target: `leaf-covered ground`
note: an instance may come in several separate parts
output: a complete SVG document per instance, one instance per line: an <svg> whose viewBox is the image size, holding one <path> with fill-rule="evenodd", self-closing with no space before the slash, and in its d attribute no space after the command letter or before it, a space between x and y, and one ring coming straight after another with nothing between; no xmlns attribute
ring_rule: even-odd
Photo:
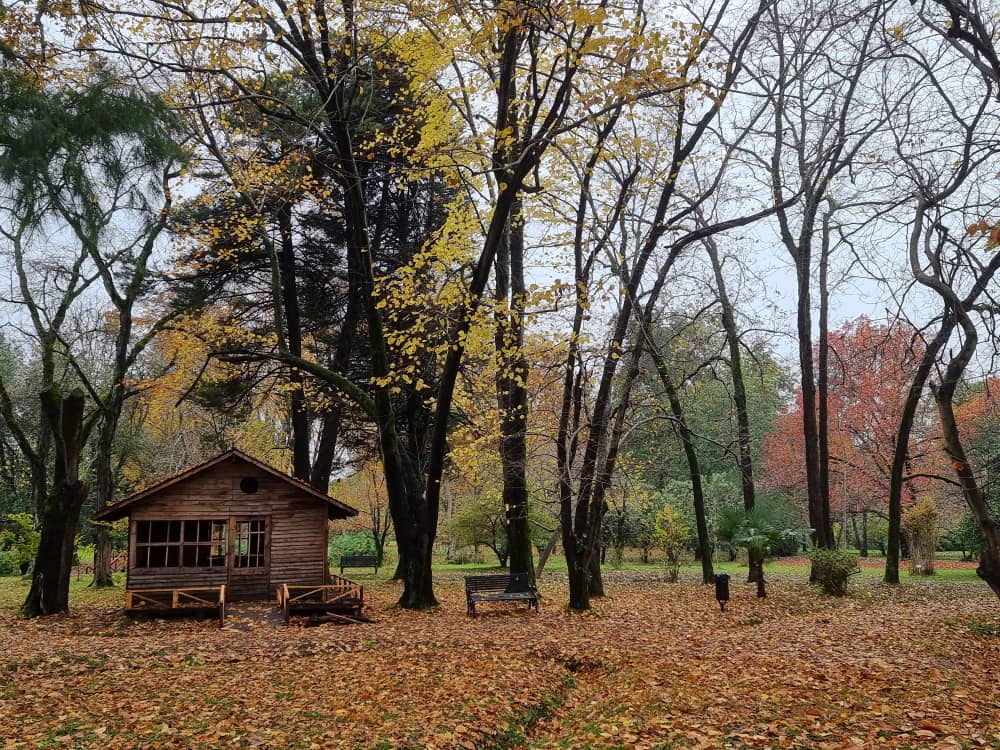
<svg viewBox="0 0 1000 750"><path fill-rule="evenodd" d="M262 604L245 609L220 629L210 621L127 621L119 615L121 592L79 594L71 616L30 621L18 620L13 611L24 584L8 578L0 582L0 745L4 748L424 748L919 748L1000 747L1000 605L983 584L913 581L896 590L857 577L851 597L836 601L817 595L797 576L774 576L767 601L755 600L752 587L734 585L731 606L721 614L709 586L661 583L654 575L630 572L608 575L609 598L598 601L590 614L568 614L564 582L545 580L540 615L498 607L474 620L466 617L460 578L440 582L441 610L417 614L394 609L394 584L381 582L366 588L373 624L354 626L283 627Z"/></svg>

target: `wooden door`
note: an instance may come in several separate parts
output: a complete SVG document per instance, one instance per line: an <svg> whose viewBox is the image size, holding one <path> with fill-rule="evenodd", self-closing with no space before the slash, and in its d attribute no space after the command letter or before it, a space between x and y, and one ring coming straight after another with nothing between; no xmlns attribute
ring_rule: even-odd
<svg viewBox="0 0 1000 750"><path fill-rule="evenodd" d="M230 534L232 541L230 550L229 583L227 587L227 598L238 599L264 599L269 597L270 545L271 521L270 516L242 516L231 518Z"/></svg>

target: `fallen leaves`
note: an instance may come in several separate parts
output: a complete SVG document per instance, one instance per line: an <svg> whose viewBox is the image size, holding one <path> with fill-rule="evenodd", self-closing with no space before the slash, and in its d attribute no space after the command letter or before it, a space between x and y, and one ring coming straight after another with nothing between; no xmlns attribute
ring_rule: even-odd
<svg viewBox="0 0 1000 750"><path fill-rule="evenodd" d="M996 601L976 585L887 589L871 581L848 600L825 599L797 581L772 580L768 600L756 600L751 589L735 585L729 612L719 613L710 589L694 584L670 586L648 575L608 575L609 598L596 601L594 616L565 612L565 584L544 582L541 614L501 606L473 620L465 616L459 580L439 584L442 610L418 613L392 608L397 593L391 583L367 587L374 623L356 626L287 627L273 622L265 605L240 610L225 629L187 620L126 622L107 598L77 607L71 616L26 621L0 614L0 723L4 750L44 747L101 748L437 748L530 747L721 748L1000 747L1000 689L996 680L1000 638L976 638L964 622L997 619Z"/></svg>

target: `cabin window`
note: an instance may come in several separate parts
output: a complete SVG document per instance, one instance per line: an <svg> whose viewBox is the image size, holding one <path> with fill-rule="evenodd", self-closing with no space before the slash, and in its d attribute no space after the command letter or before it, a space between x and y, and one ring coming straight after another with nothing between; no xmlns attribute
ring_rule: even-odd
<svg viewBox="0 0 1000 750"><path fill-rule="evenodd" d="M238 568L254 568L265 567L266 519L255 519L244 521L237 521L235 525L234 548L234 558L233 567Z"/></svg>
<svg viewBox="0 0 1000 750"><path fill-rule="evenodd" d="M253 494L257 492L259 488L259 483L257 479L253 477L243 477L240 482L240 490L247 494Z"/></svg>
<svg viewBox="0 0 1000 750"><path fill-rule="evenodd" d="M169 521L136 521L135 560L134 567L139 568L180 567L224 567L226 563L226 538L227 522L223 520L173 520Z"/></svg>

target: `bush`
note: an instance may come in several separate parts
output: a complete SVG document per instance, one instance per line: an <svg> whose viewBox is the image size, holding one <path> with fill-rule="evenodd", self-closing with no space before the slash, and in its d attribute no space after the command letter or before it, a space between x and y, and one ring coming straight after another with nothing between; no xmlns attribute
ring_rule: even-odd
<svg viewBox="0 0 1000 750"><path fill-rule="evenodd" d="M690 530L673 507L667 504L660 511L656 520L655 540L665 553L666 569L668 581L676 583L678 578L680 555L686 548Z"/></svg>
<svg viewBox="0 0 1000 750"><path fill-rule="evenodd" d="M33 517L27 513L16 513L6 517L6 528L0 531L0 550L5 550L13 565L19 568L22 564L34 562L40 540L40 532L35 529Z"/></svg>
<svg viewBox="0 0 1000 750"><path fill-rule="evenodd" d="M848 577L858 570L858 555L844 550L832 550L820 548L813 548L810 553L815 579L827 595L842 596L846 593Z"/></svg>
<svg viewBox="0 0 1000 750"><path fill-rule="evenodd" d="M0 576L10 576L20 574L19 566L15 562L13 553L2 551L0 551Z"/></svg>
<svg viewBox="0 0 1000 750"><path fill-rule="evenodd" d="M374 541L370 532L363 532L343 533L331 539L328 551L328 558L331 563L338 563L340 557L346 555L376 555L376 549Z"/></svg>

